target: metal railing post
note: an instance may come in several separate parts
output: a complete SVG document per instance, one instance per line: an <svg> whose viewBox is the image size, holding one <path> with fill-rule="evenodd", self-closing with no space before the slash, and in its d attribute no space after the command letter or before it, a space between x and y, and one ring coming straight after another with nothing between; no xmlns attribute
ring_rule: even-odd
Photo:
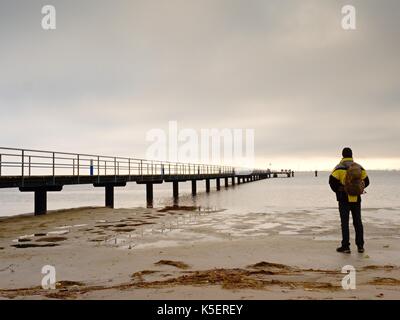
<svg viewBox="0 0 400 320"><path fill-rule="evenodd" d="M97 181L99 184L100 180L100 158L98 155L97 160L97 177L98 175Z"/></svg>
<svg viewBox="0 0 400 320"><path fill-rule="evenodd" d="M29 171L28 172L30 177L31 175L31 156L30 156L28 157L29 161L28 164L29 162Z"/></svg>
<svg viewBox="0 0 400 320"><path fill-rule="evenodd" d="M117 175L116 172L117 174L116 169L116 157L114 157L114 178L116 182L117 178Z"/></svg>
<svg viewBox="0 0 400 320"><path fill-rule="evenodd" d="M80 157L78 153L77 156L77 170L78 182L79 184L80 176Z"/></svg>
<svg viewBox="0 0 400 320"><path fill-rule="evenodd" d="M129 170L128 175L130 181L131 171L131 164L130 160L131 160L129 157L128 162L128 172Z"/></svg>
<svg viewBox="0 0 400 320"><path fill-rule="evenodd" d="M53 160L52 167L53 183L54 185L55 183L55 154L53 151L52 156L52 162Z"/></svg>
<svg viewBox="0 0 400 320"><path fill-rule="evenodd" d="M24 186L24 159L25 155L24 154L24 150L22 150L22 155L21 168L21 172L22 186Z"/></svg>

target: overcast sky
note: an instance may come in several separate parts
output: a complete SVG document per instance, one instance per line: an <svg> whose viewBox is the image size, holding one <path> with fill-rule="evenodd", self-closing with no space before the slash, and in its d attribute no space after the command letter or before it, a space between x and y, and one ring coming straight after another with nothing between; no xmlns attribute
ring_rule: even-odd
<svg viewBox="0 0 400 320"><path fill-rule="evenodd" d="M338 160L342 147L351 145L357 158L368 168L400 168L400 105L400 0L331 1L311 0L170 0L114 1L86 0L72 1L0 0L0 104L1 124L0 145L5 146L143 157L149 144L145 139L146 132L154 127L166 129L170 120L177 120L180 128L249 128L255 130L255 152L258 165L302 169L330 169ZM344 31L341 27L341 7L350 3L357 8L357 31ZM46 31L41 28L41 7L47 4L53 4L57 11L57 30Z"/></svg>

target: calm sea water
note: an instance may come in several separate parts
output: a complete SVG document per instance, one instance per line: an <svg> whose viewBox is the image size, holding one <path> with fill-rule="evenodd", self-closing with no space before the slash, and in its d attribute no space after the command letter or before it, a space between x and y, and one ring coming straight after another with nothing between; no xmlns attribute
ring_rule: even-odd
<svg viewBox="0 0 400 320"><path fill-rule="evenodd" d="M329 172L320 172L318 177L314 177L314 173L297 173L294 178L280 178L270 179L239 185L225 189L221 179L221 191L215 191L215 181L211 181L212 192L205 194L205 181L198 181L198 194L195 198L191 196L191 182L180 183L180 192L179 205L190 206L194 205L206 208L223 209L234 212L244 211L249 212L279 213L296 212L310 212L336 209L337 205L335 198L328 185ZM400 220L400 171L370 171L371 186L367 190L367 194L363 196L363 207L376 211L383 210L390 213L390 219ZM48 210L91 206L104 206L104 188L95 188L90 185L82 185L80 186L65 186L62 192L48 192ZM33 193L22 193L15 189L0 189L0 216L9 216L21 214L33 212ZM145 186L130 182L127 187L115 189L115 208L124 208L143 207L146 205L145 198ZM173 204L172 193L172 184L166 183L154 186L154 207L162 207Z"/></svg>

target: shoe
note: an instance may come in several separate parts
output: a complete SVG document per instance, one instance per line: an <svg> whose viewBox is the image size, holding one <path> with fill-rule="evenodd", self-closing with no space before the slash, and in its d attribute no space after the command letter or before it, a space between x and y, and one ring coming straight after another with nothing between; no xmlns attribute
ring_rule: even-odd
<svg viewBox="0 0 400 320"><path fill-rule="evenodd" d="M358 247L358 252L360 253L364 253L365 249L362 247Z"/></svg>
<svg viewBox="0 0 400 320"><path fill-rule="evenodd" d="M350 254L351 252L350 248L348 247L344 247L342 246L336 249L337 253L338 252Z"/></svg>

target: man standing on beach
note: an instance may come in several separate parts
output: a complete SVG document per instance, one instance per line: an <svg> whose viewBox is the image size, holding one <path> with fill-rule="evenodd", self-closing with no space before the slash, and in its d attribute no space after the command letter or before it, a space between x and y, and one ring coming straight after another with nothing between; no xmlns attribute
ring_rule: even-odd
<svg viewBox="0 0 400 320"><path fill-rule="evenodd" d="M338 202L341 221L342 237L341 247L337 248L337 252L347 253L351 253L350 248L349 223L349 216L351 210L356 237L356 243L359 253L364 253L364 245L363 226L361 216L361 195L369 184L369 179L366 172L363 167L353 161L352 152L350 148L347 147L343 149L342 154L343 158L330 175L329 182L331 189L336 193L336 197Z"/></svg>

